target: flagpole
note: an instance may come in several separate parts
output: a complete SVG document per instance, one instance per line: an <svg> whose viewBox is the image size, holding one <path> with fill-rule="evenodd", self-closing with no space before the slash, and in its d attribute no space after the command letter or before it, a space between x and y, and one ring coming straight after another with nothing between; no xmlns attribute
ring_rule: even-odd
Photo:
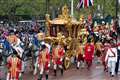
<svg viewBox="0 0 120 80"><path fill-rule="evenodd" d="M73 18L74 14L74 5L72 4L74 4L73 0L71 0L71 15Z"/></svg>
<svg viewBox="0 0 120 80"><path fill-rule="evenodd" d="M120 1L116 0L116 20L118 17L118 4L119 6L118 2Z"/></svg>

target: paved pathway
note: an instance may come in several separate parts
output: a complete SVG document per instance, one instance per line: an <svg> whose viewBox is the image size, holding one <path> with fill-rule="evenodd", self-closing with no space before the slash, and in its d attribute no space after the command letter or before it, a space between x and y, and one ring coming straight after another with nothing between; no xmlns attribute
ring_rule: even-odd
<svg viewBox="0 0 120 80"><path fill-rule="evenodd" d="M53 73L54 75L53 70L50 70L49 76L49 80L120 80L120 73L119 75L114 77L110 77L109 73L108 72L104 72L103 69L102 65L95 65L95 64L90 68L92 69L88 71L86 68L77 70L75 67L76 66L71 66L69 69L64 71L64 75L62 76L60 75L60 71L57 72L57 77L55 77L54 78ZM28 69L24 69L28 71L27 72L25 72L23 77L24 79L22 80L35 80L33 75L31 74L33 74L32 71L30 72L29 73ZM4 77L2 76L1 75L1 74L4 75L1 73L2 71L5 72L6 70L6 68L2 67L0 67L0 74L0 80L4 80L6 79L1 79L1 77ZM45 80L45 76L44 75L43 80Z"/></svg>
<svg viewBox="0 0 120 80"><path fill-rule="evenodd" d="M101 65L97 66L93 65L95 66L92 66L90 71L89 72L86 68L77 70L74 66L67 70L65 70L64 75L65 76L61 76L60 73L60 71L58 71L57 77L54 77L53 75L53 71L50 71L49 76L50 74L49 79L50 80L120 80L120 75L113 77L109 77L111 76L107 73L109 72L105 72L104 73L103 68ZM27 72L24 77L24 80L34 80L32 74L32 72L30 73L27 74ZM44 80L45 80L45 75L43 79Z"/></svg>

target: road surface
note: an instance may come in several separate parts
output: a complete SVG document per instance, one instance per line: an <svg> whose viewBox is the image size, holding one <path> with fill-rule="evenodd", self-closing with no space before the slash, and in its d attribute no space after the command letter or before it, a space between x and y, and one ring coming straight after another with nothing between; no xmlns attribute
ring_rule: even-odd
<svg viewBox="0 0 120 80"><path fill-rule="evenodd" d="M85 67L83 70L83 68L78 70L74 67L76 66L71 66L69 69L64 71L64 75L62 76L60 75L60 71L56 72L58 73L57 76L58 77L54 77L53 75L53 73L54 75L53 70L50 70L49 76L49 80L120 80L120 75L118 75L114 77L110 77L109 73L108 72L104 72L103 69L102 65L95 65L95 64L90 68L92 69L88 71ZM32 75L32 72L28 73L25 73L24 76L24 80L35 80ZM45 80L45 76L43 76L43 80Z"/></svg>

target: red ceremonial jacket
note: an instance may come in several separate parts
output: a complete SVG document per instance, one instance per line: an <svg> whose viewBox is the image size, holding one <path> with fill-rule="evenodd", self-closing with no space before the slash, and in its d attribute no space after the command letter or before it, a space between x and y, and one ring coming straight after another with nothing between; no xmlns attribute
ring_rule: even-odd
<svg viewBox="0 0 120 80"><path fill-rule="evenodd" d="M55 53L56 49L55 47L52 52L52 56L53 64L62 64L62 60L61 59L63 58L64 54L64 49L63 48L59 48L58 51L58 53Z"/></svg>
<svg viewBox="0 0 120 80"><path fill-rule="evenodd" d="M94 45L92 44L86 44L85 49L85 59L88 60L92 60L94 55Z"/></svg>
<svg viewBox="0 0 120 80"><path fill-rule="evenodd" d="M44 53L43 51L42 53L42 50L39 54L38 59L38 63L40 66L43 65L44 65L45 69L48 69L48 64L50 64L50 57L49 50L47 48ZM40 68L41 67L39 67L39 68Z"/></svg>
<svg viewBox="0 0 120 80"><path fill-rule="evenodd" d="M10 79L14 79L13 78L17 80L19 79L19 73L21 72L22 66L22 61L17 57L10 57L8 60L7 66L9 70L10 75L9 76Z"/></svg>

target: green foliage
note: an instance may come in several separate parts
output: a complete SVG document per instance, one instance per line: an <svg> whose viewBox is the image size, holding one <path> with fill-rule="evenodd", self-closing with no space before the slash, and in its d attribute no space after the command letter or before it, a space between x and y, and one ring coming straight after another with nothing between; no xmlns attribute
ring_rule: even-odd
<svg viewBox="0 0 120 80"><path fill-rule="evenodd" d="M45 15L46 13L46 7L48 11L48 13L52 13L54 10L58 10L56 11L60 10L63 5L67 4L69 7L70 9L70 0L5 0L0 0L0 15L25 15L36 16ZM100 5L104 7L102 11L102 12L106 13L103 15L107 16L109 14L113 16L115 16L115 1L117 0L94 0L94 6L86 9L85 8L83 9L77 10L76 7L79 0L74 0L74 16L78 18L81 14L84 14L85 16L89 14L90 13L94 14L95 13L97 9L97 5ZM46 6L46 1L47 1L48 4Z"/></svg>

